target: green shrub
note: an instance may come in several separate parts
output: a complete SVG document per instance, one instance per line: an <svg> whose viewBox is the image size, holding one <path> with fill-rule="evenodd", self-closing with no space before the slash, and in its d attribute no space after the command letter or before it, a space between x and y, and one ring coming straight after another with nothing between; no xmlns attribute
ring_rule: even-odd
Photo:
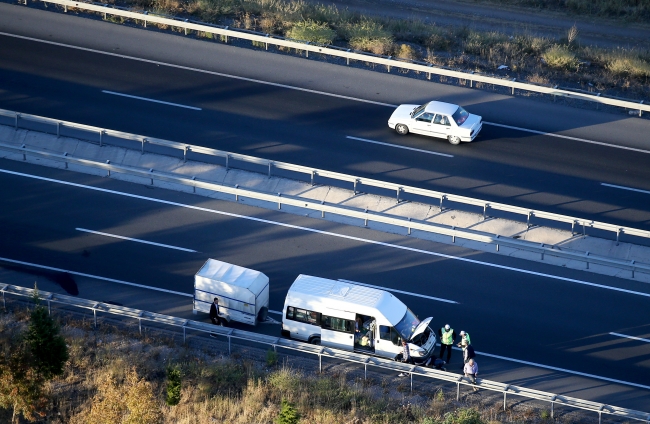
<svg viewBox="0 0 650 424"><path fill-rule="evenodd" d="M167 405L172 406L178 405L180 401L181 395L181 372L179 368L175 366L171 366L167 368L167 385L166 394L167 392L166 401Z"/></svg>
<svg viewBox="0 0 650 424"><path fill-rule="evenodd" d="M398 51L396 52L395 56L399 58L407 59L412 60L416 59L417 55L415 50L412 46L405 44L401 44Z"/></svg>
<svg viewBox="0 0 650 424"><path fill-rule="evenodd" d="M336 36L336 32L330 28L327 24L308 20L295 23L291 29L285 34L289 38L321 44L331 44Z"/></svg>
<svg viewBox="0 0 650 424"><path fill-rule="evenodd" d="M344 38L348 39L350 45L353 49L367 51L377 54L387 54L391 49L393 41L393 37L391 33L387 31L376 21L368 19L363 19L361 21L344 25L340 30Z"/></svg>
<svg viewBox="0 0 650 424"><path fill-rule="evenodd" d="M484 424L484 421L482 420L478 411L472 408L462 408L453 412L449 412L444 415L443 424Z"/></svg>
<svg viewBox="0 0 650 424"><path fill-rule="evenodd" d="M272 350L268 350L266 354L266 362L267 366L271 367L276 365L278 362L278 355L276 351Z"/></svg>
<svg viewBox="0 0 650 424"><path fill-rule="evenodd" d="M276 420L276 424L297 424L299 420L300 416L298 412L294 406L283 397L282 402L281 410Z"/></svg>
<svg viewBox="0 0 650 424"><path fill-rule="evenodd" d="M568 48L564 46L554 45L545 51L542 56L548 66L559 69L569 69L576 68L578 62L574 54Z"/></svg>
<svg viewBox="0 0 650 424"><path fill-rule="evenodd" d="M616 57L609 60L605 65L607 69L615 75L629 75L635 77L650 77L650 63L637 58L629 57Z"/></svg>

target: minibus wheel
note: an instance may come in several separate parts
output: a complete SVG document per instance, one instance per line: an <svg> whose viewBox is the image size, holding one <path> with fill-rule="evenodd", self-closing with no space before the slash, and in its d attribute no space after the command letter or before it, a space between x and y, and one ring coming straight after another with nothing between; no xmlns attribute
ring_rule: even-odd
<svg viewBox="0 0 650 424"><path fill-rule="evenodd" d="M317 336L313 337L309 340L309 342L310 344L319 345L321 344L321 338Z"/></svg>

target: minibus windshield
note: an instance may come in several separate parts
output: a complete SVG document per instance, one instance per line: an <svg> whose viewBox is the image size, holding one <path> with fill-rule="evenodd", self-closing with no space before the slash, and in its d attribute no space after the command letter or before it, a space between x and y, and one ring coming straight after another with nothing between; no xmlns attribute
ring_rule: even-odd
<svg viewBox="0 0 650 424"><path fill-rule="evenodd" d="M401 336L403 340L409 341L413 333L420 323L420 321L417 317L408 307L404 316L394 328L398 331Z"/></svg>

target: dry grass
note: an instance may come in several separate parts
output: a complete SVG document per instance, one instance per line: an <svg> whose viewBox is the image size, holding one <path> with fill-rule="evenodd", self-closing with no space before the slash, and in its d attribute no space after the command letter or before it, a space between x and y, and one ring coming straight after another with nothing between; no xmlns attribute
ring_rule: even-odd
<svg viewBox="0 0 650 424"><path fill-rule="evenodd" d="M301 423L337 424L342 423L418 423L441 424L449 422L482 424L489 422L544 422L544 410L529 407L511 408L505 413L500 409L499 394L487 404L478 397L468 397L462 402L455 402L455 389L446 392L431 385L429 391L422 386L413 397L405 380L392 381L396 377L364 380L362 371L356 376L337 371L320 375L308 363L299 362L301 369L292 366L288 357L282 365L267 367L263 349L256 357L254 351L245 356L235 354L224 359L213 347L204 351L175 345L172 339L161 336L136 337L137 329L125 329L104 324L96 331L89 321L72 320L68 317L62 320L62 332L69 346L70 358L63 376L50 383L49 392L51 400L43 423L136 423L140 424L183 423L211 424L217 422L240 424L275 422L283 397L293 403L301 415ZM172 407L165 405L166 368L171 364L177 366L182 374L181 402ZM25 328L25 313L20 310L15 314L3 314L0 319L0 343L5 343ZM9 411L0 410L0 422L6 422Z"/></svg>

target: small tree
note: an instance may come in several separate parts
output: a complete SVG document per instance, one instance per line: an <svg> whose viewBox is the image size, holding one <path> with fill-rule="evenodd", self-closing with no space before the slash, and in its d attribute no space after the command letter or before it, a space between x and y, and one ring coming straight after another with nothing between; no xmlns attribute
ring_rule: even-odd
<svg viewBox="0 0 650 424"><path fill-rule="evenodd" d="M173 406L177 405L180 401L181 397L181 373L180 369L176 366L169 366L167 369L167 393L166 402L168 406Z"/></svg>
<svg viewBox="0 0 650 424"><path fill-rule="evenodd" d="M299 420L300 416L298 412L294 406L283 397L282 402L281 410L276 420L276 424L297 424Z"/></svg>
<svg viewBox="0 0 650 424"><path fill-rule="evenodd" d="M12 423L16 422L20 414L29 421L34 421L47 404L47 398L44 391L45 378L34 368L34 358L30 351L25 344L19 341L3 348L0 357L0 407L13 409Z"/></svg>
<svg viewBox="0 0 650 424"><path fill-rule="evenodd" d="M67 346L64 339L59 333L59 329L54 320L50 317L46 308L41 305L36 283L33 298L36 305L35 309L32 311L29 326L24 338L34 359L34 365L36 369L44 379L49 380L59 375L63 374L64 366L69 357Z"/></svg>

